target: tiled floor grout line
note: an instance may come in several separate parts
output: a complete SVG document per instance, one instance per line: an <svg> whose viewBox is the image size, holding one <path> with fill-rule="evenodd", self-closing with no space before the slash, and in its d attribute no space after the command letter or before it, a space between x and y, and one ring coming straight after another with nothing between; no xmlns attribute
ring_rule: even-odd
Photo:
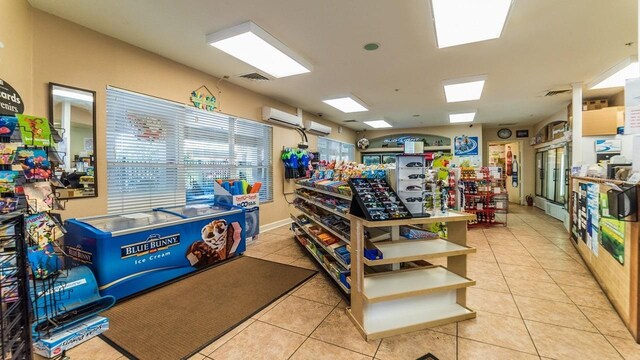
<svg viewBox="0 0 640 360"><path fill-rule="evenodd" d="M529 337L538 357L541 357L540 353L534 340L524 320L524 318L515 299L513 292L511 291L509 283L506 281L506 277L503 270L500 261L499 263L497 257L496 259L497 265L508 289L509 289L509 293L520 315L520 319L526 330ZM495 258L495 254L493 248L490 242L487 240L488 244ZM511 230L509 231L512 235L519 242Z"/></svg>
<svg viewBox="0 0 640 360"><path fill-rule="evenodd" d="M548 272L546 268L540 264L538 260L520 240L516 239L525 249L529 254L549 277L550 277L553 282L565 295L578 310L586 319L606 341L624 360L624 357L618 350L600 330L582 310L578 304L573 300ZM556 244L551 242L555 247L562 251L564 250ZM571 329L579 331L585 331L579 329L571 328ZM532 337L532 341L535 347L535 342ZM587 267L587 269L591 275L593 275ZM539 321L537 322L547 324L547 323L542 322ZM549 324L547 325L552 325L559 326L554 324ZM560 326L561 327L569 328L570 327ZM517 302L515 307L518 307ZM529 332L528 326L527 331ZM559 269L555 271L560 271ZM531 319L527 321L532 321ZM543 238L547 238L543 236ZM525 325L526 328L526 322ZM515 233L514 236L515 238ZM508 282L507 285L508 287ZM515 298L514 301L515 303ZM524 317L523 320L524 322Z"/></svg>
<svg viewBox="0 0 640 360"><path fill-rule="evenodd" d="M320 326L327 318L338 306L340 303L339 301L327 314L318 324L306 337L305 339L296 349L289 357L288 359L292 359L291 358L300 348L311 336ZM313 338L312 338L314 340L318 340ZM336 346L337 345L331 344L332 345ZM318 275L317 273L316 276Z"/></svg>

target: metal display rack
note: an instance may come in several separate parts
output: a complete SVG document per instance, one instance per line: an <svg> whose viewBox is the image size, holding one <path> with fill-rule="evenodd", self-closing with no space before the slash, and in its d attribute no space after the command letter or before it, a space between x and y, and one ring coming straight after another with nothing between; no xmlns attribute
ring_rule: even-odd
<svg viewBox="0 0 640 360"><path fill-rule="evenodd" d="M476 215L476 219L470 221L468 225L477 226L489 226L500 225L507 226L508 200L508 196L504 184L504 175L499 171L493 171L497 168L481 167L483 168L461 168L460 181L463 185L464 192L463 194L464 198L461 204L461 210L468 213Z"/></svg>
<svg viewBox="0 0 640 360"><path fill-rule="evenodd" d="M29 312L28 277L26 253L26 242L24 236L24 218L22 213L15 212L10 214L0 215L0 227L4 235L0 235L0 335L2 339L0 353L0 359L32 359L32 344Z"/></svg>

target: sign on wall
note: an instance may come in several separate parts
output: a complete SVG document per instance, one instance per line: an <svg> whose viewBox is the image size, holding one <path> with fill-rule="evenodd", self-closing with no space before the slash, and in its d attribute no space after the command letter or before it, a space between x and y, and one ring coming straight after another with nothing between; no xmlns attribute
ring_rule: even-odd
<svg viewBox="0 0 640 360"><path fill-rule="evenodd" d="M608 153L621 153L622 142L621 140L609 139L596 139L595 142L595 151L597 154Z"/></svg>
<svg viewBox="0 0 640 360"><path fill-rule="evenodd" d="M624 134L636 134L640 133L640 78L636 78L632 79L627 79L625 85L624 91L625 101L625 121Z"/></svg>
<svg viewBox="0 0 640 360"><path fill-rule="evenodd" d="M477 136L468 136L463 135L454 137L454 156L477 156L479 153L479 144Z"/></svg>
<svg viewBox="0 0 640 360"><path fill-rule="evenodd" d="M190 96L190 100L196 108L207 111L214 111L218 107L216 98L206 86L202 85L201 87L191 92ZM204 88L206 90L206 94L204 91L199 91Z"/></svg>
<svg viewBox="0 0 640 360"><path fill-rule="evenodd" d="M0 80L0 115L11 115L22 114L24 111L24 104L20 96L16 90L9 84L1 79Z"/></svg>

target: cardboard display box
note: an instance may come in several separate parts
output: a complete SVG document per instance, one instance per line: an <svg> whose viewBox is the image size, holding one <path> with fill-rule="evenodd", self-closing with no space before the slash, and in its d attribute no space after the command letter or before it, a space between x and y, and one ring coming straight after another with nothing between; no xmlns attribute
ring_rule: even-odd
<svg viewBox="0 0 640 360"><path fill-rule="evenodd" d="M606 99L600 99L598 100L589 100L583 101L583 111L596 110L597 110L608 107L608 100Z"/></svg>
<svg viewBox="0 0 640 360"><path fill-rule="evenodd" d="M39 355L49 358L59 355L64 351L72 348L104 332L109 329L109 321L106 317L95 316L71 328L54 333L49 337L37 339L34 338L34 352Z"/></svg>

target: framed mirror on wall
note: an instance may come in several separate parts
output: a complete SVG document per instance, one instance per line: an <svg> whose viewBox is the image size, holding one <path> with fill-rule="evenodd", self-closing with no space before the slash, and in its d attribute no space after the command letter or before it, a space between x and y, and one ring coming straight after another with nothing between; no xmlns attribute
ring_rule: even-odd
<svg viewBox="0 0 640 360"><path fill-rule="evenodd" d="M97 196L96 149L96 92L84 89L53 83L49 83L49 118L54 128L60 129L59 134L61 141L56 144L56 150L59 154L60 160L55 170L57 176L60 180L60 186L65 186L55 189L59 198L67 199L93 197Z"/></svg>

